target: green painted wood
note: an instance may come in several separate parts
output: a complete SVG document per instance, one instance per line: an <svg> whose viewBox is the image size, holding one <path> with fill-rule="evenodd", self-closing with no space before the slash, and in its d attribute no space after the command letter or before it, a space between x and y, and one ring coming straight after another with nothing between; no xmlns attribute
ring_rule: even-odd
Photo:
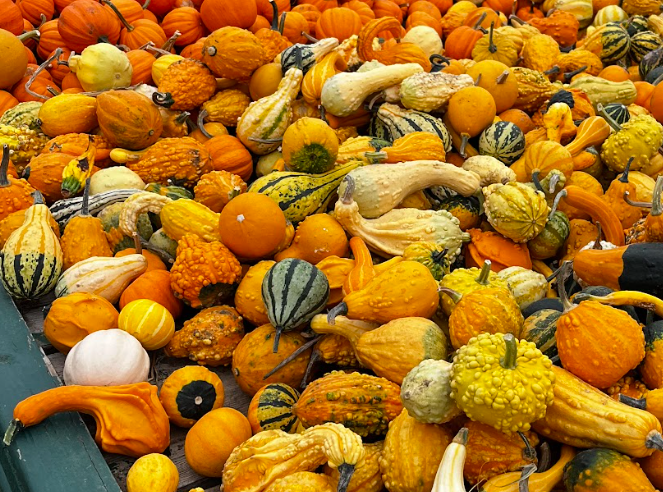
<svg viewBox="0 0 663 492"><path fill-rule="evenodd" d="M39 425L20 431L10 446L5 446L0 441L0 491L8 492L121 492L119 487L94 440L78 414L70 412L56 415L47 419ZM60 385L57 379L50 374L45 363L43 353L33 337L11 298L4 289L0 287L0 396L0 437L12 419L13 409L18 402L29 396Z"/></svg>

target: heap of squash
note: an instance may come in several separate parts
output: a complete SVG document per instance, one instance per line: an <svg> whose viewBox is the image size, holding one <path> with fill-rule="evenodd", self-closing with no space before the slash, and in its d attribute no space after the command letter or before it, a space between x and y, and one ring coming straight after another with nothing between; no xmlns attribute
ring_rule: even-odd
<svg viewBox="0 0 663 492"><path fill-rule="evenodd" d="M190 467L201 475L222 478L225 492L459 492L468 484L486 492L528 490L613 491L663 489L663 299L663 37L660 0L485 0L480 7L469 1L315 0L177 0L72 0L0 0L0 247L0 278L9 295L23 300L56 295L44 322L44 335L66 357L64 385L19 402L3 441L10 446L15 433L60 411L77 410L94 415L101 449L138 458L127 479L128 492L175 492L179 471L163 453L170 443L170 424L189 429L184 450ZM225 387L211 367L229 366L239 389L253 397L247 415L223 406ZM192 361L159 384L151 384L149 350Z"/></svg>

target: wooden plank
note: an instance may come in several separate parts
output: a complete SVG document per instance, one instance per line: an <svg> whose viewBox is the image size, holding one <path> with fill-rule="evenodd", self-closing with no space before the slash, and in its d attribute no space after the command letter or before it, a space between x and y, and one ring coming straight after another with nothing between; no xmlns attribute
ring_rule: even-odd
<svg viewBox="0 0 663 492"><path fill-rule="evenodd" d="M119 488L94 441L78 415L74 413L63 413L47 419L39 425L19 433L10 447L0 444L0 487L3 491L20 492L69 492L74 491L97 492L119 492ZM18 402L31 395L59 385L57 379L51 375L45 362L45 355L30 333L29 329L10 297L3 288L0 292L0 315L3 321L0 325L0 393L0 427L4 428L12 420L13 410Z"/></svg>

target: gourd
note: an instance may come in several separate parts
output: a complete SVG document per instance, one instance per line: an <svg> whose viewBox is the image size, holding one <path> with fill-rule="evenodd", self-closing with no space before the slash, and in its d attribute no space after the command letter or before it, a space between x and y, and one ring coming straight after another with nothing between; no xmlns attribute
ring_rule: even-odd
<svg viewBox="0 0 663 492"><path fill-rule="evenodd" d="M454 358L451 386L452 390L451 396L470 419L484 423L504 432L528 431L531 424L546 415L546 410L553 402L553 388L556 376L551 371L552 364L548 358L542 355L533 343L523 340L517 341L512 334L495 334L483 333L474 338L459 350ZM477 357L485 361L478 376L475 377ZM505 394L511 391L517 391L520 396L518 400L513 399L509 400ZM503 407L496 408L490 403L499 397L505 403ZM502 386L499 382L507 380L513 381L515 385ZM478 394L491 395L482 400L474 396ZM512 376L508 371L517 371ZM518 380L514 377L518 373Z"/></svg>
<svg viewBox="0 0 663 492"><path fill-rule="evenodd" d="M518 126L509 122L500 121L491 125L482 132L479 141L479 152L483 155L490 156L495 158L506 164L511 164L520 158L525 150L525 139L524 135Z"/></svg>
<svg viewBox="0 0 663 492"><path fill-rule="evenodd" d="M356 111L370 94L384 90L401 82L410 76L423 71L420 65L416 63L405 63L401 64L379 67L365 72L341 73L333 76L326 80L322 88L321 97L321 103L327 112L339 117L349 116Z"/></svg>
<svg viewBox="0 0 663 492"><path fill-rule="evenodd" d="M333 37L330 37L316 42L312 44L294 44L281 53L281 65L283 73L294 67L298 67L301 63L301 70L306 73L318 62L322 60L326 55L339 46L339 40Z"/></svg>
<svg viewBox="0 0 663 492"><path fill-rule="evenodd" d="M402 163L389 166L389 173L385 173L380 166L367 166L358 168L347 174L354 182L353 200L358 204L360 214L366 218L376 218L390 211L406 197L416 191L433 186L446 186L464 196L473 195L479 188L479 181L474 174L444 162L423 160ZM348 185L348 180L344 179L339 186L339 195L344 195Z"/></svg>
<svg viewBox="0 0 663 492"><path fill-rule="evenodd" d="M105 330L117 327L117 321L119 314L113 305L103 298L92 294L82 293L75 293L54 300L44 319L44 334L50 343L59 351L66 354L79 342L91 333L101 330Z"/></svg>
<svg viewBox="0 0 663 492"><path fill-rule="evenodd" d="M62 269L63 261L63 255L58 238L52 230L49 220L51 216L48 207L44 204L43 199L39 191L34 191L34 204L26 210L24 223L10 235L2 249L0 256L1 280L8 293L14 297L20 298L35 299L51 291L54 287ZM5 151L5 157L9 153Z"/></svg>
<svg viewBox="0 0 663 492"><path fill-rule="evenodd" d="M175 333L164 349L166 354L170 357L185 357L201 365L213 367L231 364L233 352L241 340L244 334L243 320L239 314L234 308L227 306L215 306L202 310L190 319L184 322L183 328Z"/></svg>
<svg viewBox="0 0 663 492"><path fill-rule="evenodd" d="M287 128L283 136L282 150L284 159L288 168L294 171L318 174L329 171L334 165L338 151L338 138L332 129L321 119L305 117L299 119Z"/></svg>
<svg viewBox="0 0 663 492"><path fill-rule="evenodd" d="M224 388L221 379L213 372L203 367L197 366L186 366L175 371L166 378L160 390L159 399L171 422L180 427L189 428L206 413L222 406L224 401Z"/></svg>
<svg viewBox="0 0 663 492"><path fill-rule="evenodd" d="M311 329L320 334L333 334L340 335L348 339L352 345L358 362L363 366L368 368L377 375L400 385L407 373L419 364L422 360L429 359L441 360L447 357L447 339L443 332L434 322L424 318L409 317L393 320L375 329L366 331L363 327L356 327L349 323L329 324L324 315L317 315L311 321Z"/></svg>
<svg viewBox="0 0 663 492"><path fill-rule="evenodd" d="M248 31L235 27L226 26L216 30L210 35L206 37L203 47L202 62L209 67L216 77L227 78L233 80L244 81L249 79L253 71L265 63L264 56L264 50L258 38Z"/></svg>
<svg viewBox="0 0 663 492"><path fill-rule="evenodd" d="M427 268L420 263L412 261L402 261L394 266L371 279L363 288L354 291L344 297L343 302L334 307L328 314L331 325L335 316L342 314L354 319L384 323L403 317L415 317L430 318L438 307L439 297L437 293L437 283Z"/></svg>
<svg viewBox="0 0 663 492"><path fill-rule="evenodd" d="M133 73L133 68L126 54L111 44L105 43L99 43L88 46L82 50L80 55L71 55L68 60L70 71L75 73L78 80L85 91L103 91L130 86Z"/></svg>
<svg viewBox="0 0 663 492"><path fill-rule="evenodd" d="M660 343L663 338L663 330L661 326L661 322L654 322L644 326L645 344L645 357L640 367L640 371L643 382L650 388L657 389L663 387L663 372L659 361L661 353Z"/></svg>
<svg viewBox="0 0 663 492"><path fill-rule="evenodd" d="M382 104L373 118L369 127L369 133L374 136L384 140L394 141L416 131L421 131L433 134L440 138L444 143L445 151L451 151L452 139L451 132L445 125L441 119L424 112L403 109L395 104L385 103ZM442 159L439 155L437 159Z"/></svg>
<svg viewBox="0 0 663 492"><path fill-rule="evenodd" d="M213 171L202 176L194 188L195 200L204 205L214 212L219 213L231 199L240 194L246 192L247 186L240 176L224 171Z"/></svg>
<svg viewBox="0 0 663 492"><path fill-rule="evenodd" d="M210 69L199 60L185 58L169 65L163 73L158 83L158 91L152 95L152 100L156 105L165 107L171 110L189 111L197 108L210 99L215 93L217 88L215 78Z"/></svg>
<svg viewBox="0 0 663 492"><path fill-rule="evenodd" d="M143 94L133 91L113 91L101 93L97 98L98 105L97 114L99 121L99 125L105 137L113 147L120 147L132 150L139 150L144 149L155 143L161 135L163 130L163 121L157 107Z"/></svg>
<svg viewBox="0 0 663 492"><path fill-rule="evenodd" d="M276 329L273 352L277 353L280 336L282 332L291 330L311 320L314 316L325 308L329 297L329 283L325 275L317 268L306 261L293 258L288 258L271 267L263 280L262 287L262 296L270 322Z"/></svg>
<svg viewBox="0 0 663 492"><path fill-rule="evenodd" d="M176 200L184 198L188 199L192 199L193 195L190 191L183 187L172 185L166 186L156 183L150 183L143 187L144 191L150 192L162 196L166 196L172 200Z"/></svg>
<svg viewBox="0 0 663 492"><path fill-rule="evenodd" d="M411 417L422 423L428 423L441 424L450 421L462 412L457 406L454 399L450 397L451 389L451 374L452 364L443 360L425 359L410 371L402 381L401 390L401 402Z"/></svg>
<svg viewBox="0 0 663 492"><path fill-rule="evenodd" d="M308 71L304 77L301 89L304 100L308 103L316 106L320 104L321 91L325 81L334 75L342 72L348 67L343 57L337 52L333 51L326 55Z"/></svg>
<svg viewBox="0 0 663 492"><path fill-rule="evenodd" d="M589 147L602 144L610 135L610 127L605 120L599 116L590 116L581 123L578 128L576 137L566 147L574 158L584 150Z"/></svg>
<svg viewBox="0 0 663 492"><path fill-rule="evenodd" d="M606 65L616 62L626 56L630 48L630 37L627 31L617 23L610 23L597 28L590 34L589 33L578 47L592 52L600 57L602 62Z"/></svg>
<svg viewBox="0 0 663 492"><path fill-rule="evenodd" d="M432 492L466 492L463 476L463 470L467 453L466 449L468 430L462 427L452 441L447 447L438 468L432 488Z"/></svg>
<svg viewBox="0 0 663 492"><path fill-rule="evenodd" d="M178 242L176 260L171 269L171 287L175 296L194 308L209 307L228 296L231 292L241 273L241 267L236 257L219 241L206 242L193 234L186 234Z"/></svg>
<svg viewBox="0 0 663 492"><path fill-rule="evenodd" d="M469 87L475 83L472 77L466 74L457 75L440 72L431 73L421 72L410 76L404 79L400 84L399 94L401 104L407 108L425 112L437 111L446 109L449 101L453 94L462 88Z"/></svg>
<svg viewBox="0 0 663 492"><path fill-rule="evenodd" d="M396 139L390 146L376 152L365 152L364 157L371 161L375 161L385 163L396 163L423 160L439 160L443 161L446 156L445 145L443 140L434 134L422 131L409 133Z"/></svg>
<svg viewBox="0 0 663 492"><path fill-rule="evenodd" d="M127 492L141 492L147 490L159 490L163 492L176 492L179 479L179 473L174 463L167 457L161 454L155 453L151 453L140 458L132 465L127 475Z"/></svg>
<svg viewBox="0 0 663 492"><path fill-rule="evenodd" d="M41 131L48 136L53 137L69 133L84 133L92 131L97 125L97 100L89 96L77 94L61 94L44 102L39 111L39 118L41 122Z"/></svg>
<svg viewBox="0 0 663 492"><path fill-rule="evenodd" d="M302 347L306 345L306 341L298 332L292 331L283 333L280 339L278 353L273 351L274 339L276 335L276 330L271 324L265 324L244 336L233 353L232 366L232 371L236 381L241 390L249 395L253 395L266 384L273 383L283 383L296 388L302 380L311 354L310 345L302 351ZM292 356L297 353L289 363L274 371L274 368L286 359Z"/></svg>
<svg viewBox="0 0 663 492"><path fill-rule="evenodd" d="M512 171L515 171L518 182L526 182L530 181L535 170L539 170L540 177L546 177L554 170L561 171L565 177L569 177L574 169L573 159L571 153L563 146L558 142L547 140L543 140L534 142L527 146L525 151L521 158L516 161L511 167Z"/></svg>
<svg viewBox="0 0 663 492"><path fill-rule="evenodd" d="M532 303L545 297L548 290L548 283L546 277L541 274L519 266L513 266L502 270L498 273L498 277L506 281L521 310L526 308Z"/></svg>
<svg viewBox="0 0 663 492"><path fill-rule="evenodd" d="M230 456L233 449L241 444L251 437L251 430L249 422L243 414L232 408L218 408L209 412L199 419L187 433L184 448L186 461L197 474L210 477L221 477L224 471L224 466ZM216 437L223 436L222 440Z"/></svg>
<svg viewBox="0 0 663 492"><path fill-rule="evenodd" d="M360 438L342 425L330 422L307 429L299 434L289 434L283 431L273 430L260 432L236 447L230 455L223 471L223 480L225 492L261 492L280 478L297 472L314 470L326 463L339 471L338 492L345 492L356 467L366 455ZM274 453L273 449L280 449L280 453Z"/></svg>
<svg viewBox="0 0 663 492"><path fill-rule="evenodd" d="M599 77L591 76L586 76L578 78L571 82L570 87L573 89L579 89L585 92L596 109L598 109L599 104L605 105L611 103L620 103L626 105L632 104L636 100L637 92L635 86L632 81L613 82Z"/></svg>
<svg viewBox="0 0 663 492"><path fill-rule="evenodd" d="M292 413L291 407L296 403L300 395L298 391L286 384L280 383L267 384L259 390L252 398L247 412L247 416L254 434L267 430L280 430L289 433L294 433L300 431L300 426L298 421Z"/></svg>
<svg viewBox="0 0 663 492"><path fill-rule="evenodd" d="M604 232L607 241L617 246L622 246L624 243L624 233L619 219L611 208L605 206L604 202L597 196L575 185L571 185L564 188L560 193L563 198L565 203L589 214L594 222L600 223Z"/></svg>
<svg viewBox="0 0 663 492"><path fill-rule="evenodd" d="M315 265L328 257L332 256L345 257L348 252L348 242L345 232L341 226L334 218L327 214L313 214L300 223L290 246L276 255L274 260L279 261L288 258L298 258Z"/></svg>
<svg viewBox="0 0 663 492"><path fill-rule="evenodd" d="M535 473L529 476L528 483L532 490L536 490L540 492L551 492L554 488L562 479L565 467L576 454L575 450L570 446L564 445L561 450L560 458L554 465L544 472ZM480 492L518 492L522 476L522 472L509 472L491 478L480 487Z"/></svg>
<svg viewBox="0 0 663 492"><path fill-rule="evenodd" d="M601 149L601 159L612 171L623 172L630 156L634 158L630 170L637 171L645 167L652 157L656 155L657 150L663 142L663 126L648 115L640 115L621 125L615 124L616 132L606 139Z"/></svg>
<svg viewBox="0 0 663 492"><path fill-rule="evenodd" d="M293 407L293 413L306 429L327 422L339 422L360 436L378 436L387 433L388 424L401 413L400 388L395 384L383 378L357 373L347 374L341 371L333 371L309 384Z"/></svg>
<svg viewBox="0 0 663 492"><path fill-rule="evenodd" d="M512 38L507 34L503 32L494 30L494 22L491 22L489 32L485 34L477 41L472 50L472 59L477 62L492 60L501 62L510 67L516 66L518 58L518 47Z"/></svg>
<svg viewBox="0 0 663 492"><path fill-rule="evenodd" d="M548 219L544 228L537 236L529 241L527 245L532 258L541 260L550 258L556 255L570 234L570 223L565 213L557 210L557 203L553 203Z"/></svg>
<svg viewBox="0 0 663 492"><path fill-rule="evenodd" d="M157 302L166 308L174 318L178 318L182 310L182 302L174 296L170 287L170 273L165 269L159 269L149 270L149 259L148 261L148 270L130 284L123 292L120 298L119 305L121 309L129 303L135 300L142 299L148 299Z"/></svg>
<svg viewBox="0 0 663 492"><path fill-rule="evenodd" d="M369 444L363 443L365 453L363 459L356 467L351 479L348 484L347 492L379 492L383 490L384 486L379 466L379 462L382 454L383 446L383 441ZM334 469L327 465L324 472L331 478L331 483L333 490L337 490L341 477L338 469Z"/></svg>
<svg viewBox="0 0 663 492"><path fill-rule="evenodd" d="M437 469L445 450L452 440L452 432L447 428L441 425L420 423L410 416L407 411L403 410L398 417L391 422L384 442L384 446L380 461L380 468L385 487L392 492L423 492L431 490Z"/></svg>
<svg viewBox="0 0 663 492"><path fill-rule="evenodd" d="M275 262L270 260L264 260L250 267L242 279L235 294L235 307L242 317L254 325L259 326L269 323L264 302L262 298L262 283L265 276Z"/></svg>
<svg viewBox="0 0 663 492"><path fill-rule="evenodd" d="M427 267L433 276L438 281L442 279L444 275L450 273L450 261L446 254L448 252L442 246L431 242L417 242L410 244L404 251L402 259L416 261Z"/></svg>
<svg viewBox="0 0 663 492"><path fill-rule="evenodd" d="M352 161L334 168L329 172L319 175L312 175L301 173L278 171L270 173L254 181L249 188L249 193L260 193L268 196L280 206L287 220L295 223L303 221L307 216L325 212L329 203L332 199L341 181L350 171L362 165L360 161Z"/></svg>
<svg viewBox="0 0 663 492"><path fill-rule="evenodd" d="M535 111L550 98L553 92L553 86L545 75L540 72L522 67L512 67L511 72L515 77L518 82L518 97L513 106L514 109L519 109L531 113Z"/></svg>
<svg viewBox="0 0 663 492"><path fill-rule="evenodd" d="M175 325L173 317L165 307L154 301L147 299L138 299L127 304L121 311L118 320L118 327L134 336L143 346L147 350L156 350L165 346L173 336L175 329Z"/></svg>
<svg viewBox="0 0 663 492"><path fill-rule="evenodd" d="M136 189L124 189L122 190L112 190L94 195L89 198L88 207L91 214L96 215L104 208L115 203L124 201L130 196L138 192ZM50 208L51 215L59 223L62 228L75 216L80 214L83 197L74 197L55 202Z"/></svg>
<svg viewBox="0 0 663 492"><path fill-rule="evenodd" d="M240 118L237 124L236 135L249 150L258 155L264 155L276 150L279 145L278 139L282 138L291 121L292 115L292 105L299 91L303 75L302 71L297 68L292 68L286 72L275 93L259 100L252 102Z"/></svg>
<svg viewBox="0 0 663 492"><path fill-rule="evenodd" d="M577 492L594 488L599 489L604 486L609 476L610 483L617 483L620 478L628 480L629 486L634 490L649 491L656 491L638 464L633 462L629 457L610 449L598 448L583 451L579 453L565 466L563 479L567 490L571 492Z"/></svg>
<svg viewBox="0 0 663 492"><path fill-rule="evenodd" d="M119 329L103 329L89 334L74 346L67 356L64 367L63 378L66 385L96 386L114 386L137 383L147 381L150 365L149 356L140 344L136 338ZM110 372L107 368L114 368Z"/></svg>
<svg viewBox="0 0 663 492"><path fill-rule="evenodd" d="M199 129L201 125L206 128L210 125L204 123L204 121L220 123L226 126L236 126L238 120L250 104L251 100L245 93L237 89L227 89L217 93L210 99L202 104L202 109L199 114L198 123Z"/></svg>
<svg viewBox="0 0 663 492"><path fill-rule="evenodd" d="M476 268L456 269L441 279L439 286L445 288L451 288L462 295L465 295L476 290L494 287L509 288L508 283L491 270L491 260L486 260L480 268ZM456 303L453 299L442 291L441 297L442 309L447 316L451 315Z"/></svg>
<svg viewBox="0 0 663 492"><path fill-rule="evenodd" d="M145 184L141 178L136 173L125 167L118 166L99 170L91 176L90 187L90 195L93 195L114 190L123 190L132 189L141 190L145 189Z"/></svg>
<svg viewBox="0 0 663 492"><path fill-rule="evenodd" d="M159 214L164 232L176 241L188 234L194 234L206 241L220 241L221 237L218 229L219 215L213 212L201 203L188 199L181 199L177 200L163 200L161 205L157 205L154 211ZM126 222L132 222L128 215L130 209L135 216L135 207L129 208L129 200L125 202L120 225L125 232L128 228L122 224ZM143 213L143 207L138 210Z"/></svg>
<svg viewBox="0 0 663 492"><path fill-rule="evenodd" d="M134 241L131 235L124 234L120 228L120 221L124 204L123 202L116 202L106 207L97 214L97 218L101 221L101 225L106 233L107 240L110 247L114 254L127 250L134 245ZM153 232L153 228L147 213L141 213L138 217L136 223L136 228L141 240L145 240L150 239ZM148 269L150 264L148 256Z"/></svg>
<svg viewBox="0 0 663 492"><path fill-rule="evenodd" d="M393 256L402 255L406 247L413 242L422 241L428 241L437 243L448 249L451 257L456 255L463 241L467 240L468 236L460 230L458 219L445 210L433 211L422 211L415 209L394 209L375 219L365 219L359 212L359 205L353 200L354 190L354 180L348 175L344 191L340 198L335 205L334 216L349 234L362 238L374 251Z"/></svg>
<svg viewBox="0 0 663 492"><path fill-rule="evenodd" d="M473 172L479 176L480 180L480 186L484 187L492 184L508 182L516 180L516 173L496 158L489 156L477 156L470 157L463 162L462 167L464 170Z"/></svg>
<svg viewBox="0 0 663 492"><path fill-rule="evenodd" d="M607 206L613 210L619 219L623 228L626 229L633 226L636 221L640 219L642 215L641 210L625 201L625 197L634 196L636 191L636 186L629 182L629 172L634 158L630 158L622 175L618 178L612 181L609 187L602 197Z"/></svg>
<svg viewBox="0 0 663 492"><path fill-rule="evenodd" d="M288 492L295 488L303 492L333 492L328 476L310 472L304 471L294 473L283 478L278 479L271 485L265 489L265 492Z"/></svg>
<svg viewBox="0 0 663 492"><path fill-rule="evenodd" d="M31 396L18 403L14 409L13 420L5 434L4 443L9 446L17 430L38 424L53 414L65 411L76 411L92 415L96 422L95 440L105 452L137 457L154 452L161 453L168 447L170 440L170 428L167 416L157 397L157 387L144 382L134 384L115 386L64 386L53 388Z"/></svg>
<svg viewBox="0 0 663 492"><path fill-rule="evenodd" d="M10 162L10 147L4 142L3 147L2 162L0 166L0 202L3 206L3 210L0 213L0 220L3 219L11 213L18 210L29 208L33 200L31 194L35 190L27 181L15 179L7 174Z"/></svg>

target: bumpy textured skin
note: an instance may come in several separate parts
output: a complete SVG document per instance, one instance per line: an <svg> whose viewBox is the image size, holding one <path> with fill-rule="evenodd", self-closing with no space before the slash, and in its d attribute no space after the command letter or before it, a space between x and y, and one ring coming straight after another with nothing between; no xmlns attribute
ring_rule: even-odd
<svg viewBox="0 0 663 492"><path fill-rule="evenodd" d="M191 110L198 107L213 96L216 91L216 79L209 69L200 61L186 58L170 65L165 71L158 85L159 92L164 93L169 93L175 101L169 108L173 110Z"/></svg>
<svg viewBox="0 0 663 492"><path fill-rule="evenodd" d="M201 365L205 365L213 367L230 364L234 350L241 340L244 334L244 328L242 319L235 309L228 306L216 306L201 310L196 316L185 322L183 328L176 333L165 348L166 355L173 357L187 357Z"/></svg>
<svg viewBox="0 0 663 492"><path fill-rule="evenodd" d="M459 268L444 277L440 283L440 286L450 288L464 295L476 290L491 287L499 287L508 289L508 283L502 279L495 273L491 271L488 276L487 285L477 282L480 272L480 268ZM441 298L443 311L449 316L456 305L451 298L445 294L441 294Z"/></svg>
<svg viewBox="0 0 663 492"><path fill-rule="evenodd" d="M237 89L228 89L219 92L202 104L202 109L209 113L205 119L209 122L219 122L226 126L236 126L238 121L251 102L249 96Z"/></svg>
<svg viewBox="0 0 663 492"><path fill-rule="evenodd" d="M311 472L304 471L302 472L297 472L277 480L271 485L265 489L265 492L334 492L335 488L332 488L330 479L325 475L318 474Z"/></svg>
<svg viewBox="0 0 663 492"><path fill-rule="evenodd" d="M67 225L61 239L61 245L63 253L63 267L65 270L79 261L95 256L106 257L114 256L109 245L106 234L99 218L88 216L79 216L73 218Z"/></svg>
<svg viewBox="0 0 663 492"><path fill-rule="evenodd" d="M527 68L543 72L550 69L555 64L556 60L560 53L559 46L557 42L552 37L545 34L542 34L533 36L526 41L522 50L523 64Z"/></svg>
<svg viewBox="0 0 663 492"><path fill-rule="evenodd" d="M571 89L578 89L585 92L595 107L600 103L605 105L612 103L620 103L626 105L634 103L637 96L637 91L632 81L613 82L600 77L590 76L585 76L572 81L570 85Z"/></svg>
<svg viewBox="0 0 663 492"><path fill-rule="evenodd" d="M652 157L656 154L657 150L663 143L663 126L652 117L648 115L641 115L623 124L621 130L607 138L601 149L601 158L610 169L616 172L623 172L626 164L631 156L634 157L630 170L636 171L647 165Z"/></svg>
<svg viewBox="0 0 663 492"><path fill-rule="evenodd" d="M437 471L445 450L453 438L452 432L444 426L420 423L408 415L407 411L403 410L400 414L389 426L389 430L385 439L383 451L380 460L380 468L385 486L390 492L426 492L432 489Z"/></svg>
<svg viewBox="0 0 663 492"><path fill-rule="evenodd" d="M417 261L427 267L435 279L439 281L444 277L444 275L450 273L450 260L446 255L444 247L434 242L414 242L404 249L403 260Z"/></svg>
<svg viewBox="0 0 663 492"><path fill-rule="evenodd" d="M506 347L502 334L493 335L485 333L477 336L459 350L456 354L452 371L451 396L470 419L485 423L505 432L525 431L529 429L531 423L543 417L546 413L546 408L552 404L555 375L551 370L552 364L548 358L542 355L533 343L522 340L517 341L517 365L515 369L503 369L499 360L505 355Z"/></svg>
<svg viewBox="0 0 663 492"><path fill-rule="evenodd" d="M295 472L314 470L324 463L328 463L332 467L337 468L343 464L356 465L362 460L365 454L360 437L341 425L332 422L307 429L300 434L289 434L282 431L272 430L260 432L235 448L226 462L223 472L224 492L261 492L277 480Z"/></svg>
<svg viewBox="0 0 663 492"><path fill-rule="evenodd" d="M461 410L457 406L454 399L449 397L451 390L450 381L452 364L443 360L426 359L408 373L401 384L401 401L411 417L422 423L442 424L461 414Z"/></svg>
<svg viewBox="0 0 663 492"><path fill-rule="evenodd" d="M547 78L541 73L535 70L519 67L513 67L512 72L518 81L518 97L513 107L515 109L520 109L526 112L531 113L535 111L550 98L553 92L553 86Z"/></svg>
<svg viewBox="0 0 663 492"><path fill-rule="evenodd" d="M28 209L23 209L12 213L0 221L0 249L3 247L10 235L24 223L26 211ZM49 223L53 232L60 239L60 228L57 222L51 216L49 219Z"/></svg>
<svg viewBox="0 0 663 492"><path fill-rule="evenodd" d="M187 234L178 241L177 258L171 270L171 287L176 297L181 299L194 308L212 306L218 299L226 294L241 275L241 267L238 260L222 243L217 241L207 242L192 234Z"/></svg>
<svg viewBox="0 0 663 492"><path fill-rule="evenodd" d="M134 247L135 243L132 236L128 236L121 232L119 225L120 218L124 204L123 202L116 202L105 207L97 216L101 221L102 226L107 236L107 240L114 254L125 249ZM149 240L153 233L153 228L147 213L138 216L136 224L136 229L139 235L142 239Z"/></svg>
<svg viewBox="0 0 663 492"><path fill-rule="evenodd" d="M237 195L247 191L247 185L239 176L225 171L213 171L202 176L194 189L195 197L196 201L206 206L214 212L219 213L232 198Z"/></svg>
<svg viewBox="0 0 663 492"><path fill-rule="evenodd" d="M381 492L384 486L379 466L379 462L383 448L383 441L363 445L365 452L364 458L358 465L348 485L347 492ZM339 474L337 469L326 466L325 473L330 475L333 488L333 490L337 490Z"/></svg>
<svg viewBox="0 0 663 492"><path fill-rule="evenodd" d="M202 175L213 170L211 157L203 144L189 137L181 138L167 138L159 141L149 148L138 161L128 161L126 166L139 175L144 182L154 182L164 185L174 184L190 188L194 186Z"/></svg>
<svg viewBox="0 0 663 492"><path fill-rule="evenodd" d="M31 158L36 156L45 146L48 141L48 137L41 133L24 126L15 127L15 126L0 124L0 145L7 144L12 152L11 160L18 166L23 166L29 162Z"/></svg>
<svg viewBox="0 0 663 492"><path fill-rule="evenodd" d="M378 436L386 433L389 422L398 416L403 407L400 401L400 388L395 384L383 378L357 373L347 374L341 371L334 371L308 385L297 404L293 408L293 412L306 428L329 422L341 423L347 428L362 436Z"/></svg>
<svg viewBox="0 0 663 492"><path fill-rule="evenodd" d="M663 323L655 322L648 325L644 328L645 340L646 344L645 349L646 353L645 358L641 366L640 371L643 380L651 389L663 388L663 366L661 359L663 356Z"/></svg>
<svg viewBox="0 0 663 492"><path fill-rule="evenodd" d="M223 27L207 37L203 46L203 62L211 69L215 76L240 81L248 80L254 70L264 63L264 51L258 39L249 31L235 27Z"/></svg>
<svg viewBox="0 0 663 492"><path fill-rule="evenodd" d="M0 118L0 125L8 125L17 128L26 126L35 131L39 131L38 114L43 103L35 101L20 102L18 105L5 111Z"/></svg>
<svg viewBox="0 0 663 492"><path fill-rule="evenodd" d="M415 74L403 80L400 86L400 97L401 103L407 108L427 112L445 109L452 95L460 89L474 85L474 80L467 74L459 75L449 74L442 72L436 73L421 73Z"/></svg>

